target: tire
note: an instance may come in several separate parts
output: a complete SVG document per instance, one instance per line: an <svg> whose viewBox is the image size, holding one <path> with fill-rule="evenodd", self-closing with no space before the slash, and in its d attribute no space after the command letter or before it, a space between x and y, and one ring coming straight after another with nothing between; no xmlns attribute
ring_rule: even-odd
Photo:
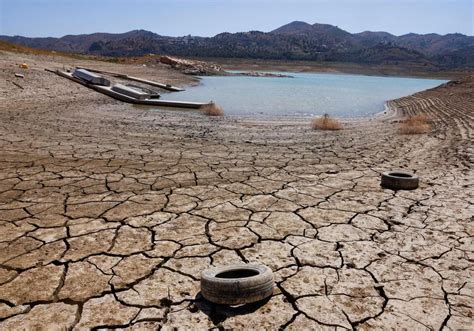
<svg viewBox="0 0 474 331"><path fill-rule="evenodd" d="M394 190L413 190L419 187L419 179L416 175L409 173L401 171L392 171L390 172L386 172L382 174L381 183L382 187Z"/></svg>
<svg viewBox="0 0 474 331"><path fill-rule="evenodd" d="M264 299L272 295L274 286L273 275L271 269L263 265L245 264L232 265L208 269L202 272L201 277L201 292L204 298L211 302L230 305L243 304L256 302Z"/></svg>

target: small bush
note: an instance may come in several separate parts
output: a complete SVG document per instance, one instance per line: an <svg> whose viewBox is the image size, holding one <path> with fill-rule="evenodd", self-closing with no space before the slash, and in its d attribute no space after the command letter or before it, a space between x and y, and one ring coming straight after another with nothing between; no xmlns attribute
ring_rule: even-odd
<svg viewBox="0 0 474 331"><path fill-rule="evenodd" d="M342 124L337 120L332 118L327 114L324 114L322 117L313 119L312 124L312 129L315 130L342 130L343 128Z"/></svg>
<svg viewBox="0 0 474 331"><path fill-rule="evenodd" d="M202 113L209 116L220 116L224 115L224 112L222 108L215 103L214 102L210 102L210 103L205 105L202 107L201 108Z"/></svg>
<svg viewBox="0 0 474 331"><path fill-rule="evenodd" d="M399 128L399 132L402 134L422 134L427 133L431 131L431 127L429 117L425 115L416 115L414 116L410 116L406 121L402 122Z"/></svg>

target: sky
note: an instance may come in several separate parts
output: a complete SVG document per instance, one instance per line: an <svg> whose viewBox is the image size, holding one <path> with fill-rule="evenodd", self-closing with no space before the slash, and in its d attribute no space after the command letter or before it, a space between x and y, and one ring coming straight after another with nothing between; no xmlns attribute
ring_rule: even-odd
<svg viewBox="0 0 474 331"><path fill-rule="evenodd" d="M457 32L473 36L474 32L474 0L275 0L0 0L0 35L19 35L31 37L59 37L69 34L81 34L97 32L119 33L137 29L145 29L162 35L173 36L191 35L196 36L213 36L222 32L240 32L254 30L267 32L293 21L304 21L310 23L325 23L335 25L352 33L367 31L385 31L397 35L409 33L435 33L444 34Z"/></svg>

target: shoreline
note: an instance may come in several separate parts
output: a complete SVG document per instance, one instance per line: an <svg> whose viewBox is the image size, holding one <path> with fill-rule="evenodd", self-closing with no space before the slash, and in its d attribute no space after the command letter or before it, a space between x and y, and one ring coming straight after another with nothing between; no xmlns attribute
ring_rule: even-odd
<svg viewBox="0 0 474 331"><path fill-rule="evenodd" d="M423 69L423 67L397 66L391 65L365 65L348 63L330 62L326 63L322 62L302 61L265 60L214 58L192 58L196 60L212 62L218 64L225 70L238 70L259 71L272 71L304 73L318 73L351 74L370 76L378 76L383 77L387 76L411 78L422 78L445 79L450 80L462 77L473 73L473 71L463 71L457 70L445 71L441 70L437 71Z"/></svg>
<svg viewBox="0 0 474 331"><path fill-rule="evenodd" d="M336 75L359 76L371 77L388 78L404 78L426 80L443 80L450 81L455 79L453 78L444 78L437 76L429 76L428 73L423 73L423 75L414 75L410 76L404 75L388 74L372 73L374 74L366 73L350 73L342 71L300 71L300 72L288 70L286 71L273 71L270 69L268 70L258 71L258 73L266 73L273 74L271 73L282 74L288 73L291 74L319 74ZM290 75L287 77L283 76L280 78L295 78ZM249 71L241 70L238 72L253 72ZM254 76L257 77L266 78L266 76ZM200 77L208 77L206 76L197 76ZM219 74L214 76L220 76ZM271 75L270 78L274 78ZM224 74L223 76L228 76Z"/></svg>
<svg viewBox="0 0 474 331"><path fill-rule="evenodd" d="M462 73L448 75L444 76L438 76L436 75L430 76L428 71L420 74L421 75L404 75L390 74L374 73L362 72L358 73L341 71L326 71L322 70L308 71L293 71L289 68L285 71L277 71L270 69L257 71L257 73L282 74L287 74L285 73L294 74L321 74L336 75L359 76L373 77L388 78L401 78L420 79L439 80L443 80L450 81L456 79L452 77L455 77L466 75ZM234 72L238 73L255 72L249 70L241 69L230 69L231 77ZM229 72L227 71L221 75L218 74L210 76L230 76L226 74ZM280 78L295 78L290 75L287 77L283 76ZM256 77L266 78L266 76L253 76ZM198 77L209 77L207 76L195 76ZM271 75L270 78L274 78Z"/></svg>
<svg viewBox="0 0 474 331"><path fill-rule="evenodd" d="M444 82L425 90L421 90L408 95L401 96L395 99L384 100L383 105L383 110L378 111L368 115L352 117L340 117L328 114L344 122L352 121L369 120L382 118L385 113L389 114L391 111L389 103L393 100L409 97L414 94L420 93L428 90L435 89L453 81L451 80L446 80ZM321 115L298 115L292 114L288 115L274 114L250 114L246 115L238 114L224 114L224 116L235 119L241 119L248 120L252 119L259 120L267 120L271 118L277 121L281 119L287 120L291 119L296 120L310 120L316 117L323 116ZM415 79L438 80L443 81L439 78L419 77L384 76L357 74L349 74L341 72L334 73L332 72L324 72L324 74L335 75L364 76L386 78L406 78ZM210 76L192 76L199 80L196 84L188 85L192 87L200 85L203 85L202 79ZM220 75L213 75L219 77L246 77L245 75L235 75L231 72L229 76L226 71L226 74ZM313 74L313 72L297 72L287 71L287 73L308 74ZM296 78L291 75L287 77L275 76L270 76L269 78ZM272 72L258 71L262 73L279 74L281 72ZM249 76L247 77L263 78L268 78L263 76Z"/></svg>

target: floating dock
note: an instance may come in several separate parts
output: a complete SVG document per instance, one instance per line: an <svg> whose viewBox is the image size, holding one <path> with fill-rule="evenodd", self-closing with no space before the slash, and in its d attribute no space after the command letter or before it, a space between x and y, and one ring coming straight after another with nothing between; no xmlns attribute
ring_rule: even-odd
<svg viewBox="0 0 474 331"><path fill-rule="evenodd" d="M46 71L51 72L80 84L101 93L109 96L115 99L129 103L156 106L170 107L181 108L198 109L208 104L204 103L193 102L179 101L166 100L148 99L138 99L128 95L115 91L112 86L107 86L91 84L86 81L76 77L72 73L64 72L59 70L55 70L45 69Z"/></svg>
<svg viewBox="0 0 474 331"><path fill-rule="evenodd" d="M113 91L126 95L139 100L143 100L150 99L151 95L148 93L120 84L115 84L112 88Z"/></svg>
<svg viewBox="0 0 474 331"><path fill-rule="evenodd" d="M83 69L76 69L73 73L72 75L77 78L81 79L91 84L98 85L106 86L110 86L110 81L101 76Z"/></svg>
<svg viewBox="0 0 474 331"><path fill-rule="evenodd" d="M123 74L112 72L93 69L81 67L78 67L78 69L84 69L88 71L98 73L105 74L118 78L127 79L133 81L139 82L164 89L170 91L177 92L184 91L184 89L174 86L167 84L160 83L131 76Z"/></svg>

